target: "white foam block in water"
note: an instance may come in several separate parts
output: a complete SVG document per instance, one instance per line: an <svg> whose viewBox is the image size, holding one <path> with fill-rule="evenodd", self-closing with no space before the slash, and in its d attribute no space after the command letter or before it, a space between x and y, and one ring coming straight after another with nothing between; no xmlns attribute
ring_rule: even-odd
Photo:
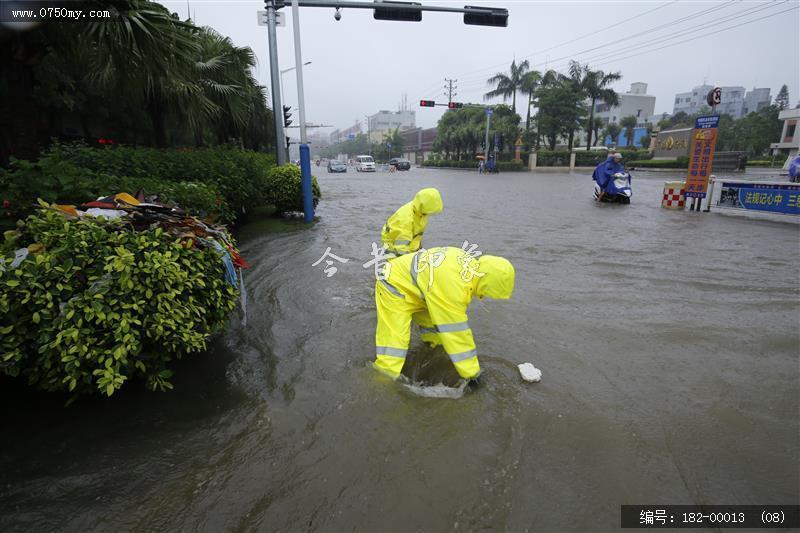
<svg viewBox="0 0 800 533"><path fill-rule="evenodd" d="M537 368L531 363L524 363L518 365L519 370L522 377L525 381L532 382L538 382L541 380L542 374L541 370Z"/></svg>

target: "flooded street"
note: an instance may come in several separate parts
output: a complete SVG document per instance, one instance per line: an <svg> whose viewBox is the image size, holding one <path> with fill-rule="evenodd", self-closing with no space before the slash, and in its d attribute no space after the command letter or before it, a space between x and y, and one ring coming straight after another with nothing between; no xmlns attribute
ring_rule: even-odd
<svg viewBox="0 0 800 533"><path fill-rule="evenodd" d="M328 174L316 167L323 195L314 229L304 230L293 223L256 222L239 231L242 254L252 265L246 276L249 300L246 327L236 319L205 353L179 363L173 393L145 393L138 384L109 401L85 400L64 410L61 399L4 392L0 460L0 531L223 530L302 531L617 530L621 504L790 504L800 500L798 413L800 406L800 232L797 225L660 209L662 184L676 175L634 172L631 206L595 205L589 175L509 173L481 177L476 172L416 169L396 174ZM425 246L475 244L485 253L507 257L516 267L516 289L511 301L474 301L469 313L484 374L479 388L442 399L388 380L369 367L374 357L375 315L370 251L387 217L423 186L441 190L445 212L429 218ZM455 373L443 351L424 348L415 331L407 371L426 383L452 382ZM515 365L530 361L544 372L541 384L524 384ZM328 249L344 260L330 278L316 262Z"/></svg>

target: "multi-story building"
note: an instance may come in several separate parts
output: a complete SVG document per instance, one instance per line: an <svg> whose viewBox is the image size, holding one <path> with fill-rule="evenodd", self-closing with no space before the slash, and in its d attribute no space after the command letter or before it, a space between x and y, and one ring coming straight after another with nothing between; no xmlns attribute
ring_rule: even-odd
<svg viewBox="0 0 800 533"><path fill-rule="evenodd" d="M721 103L716 107L716 112L720 114L728 114L736 119L769 105L771 101L770 88L755 88L751 91L747 91L741 86L721 87ZM715 87L710 85L702 85L694 88L689 92L676 94L674 104L673 113L684 112L691 115L699 112L702 107L709 108L706 98L708 94Z"/></svg>
<svg viewBox="0 0 800 533"><path fill-rule="evenodd" d="M781 136L779 142L770 144L774 154L776 155L785 150L789 157L783 169L788 169L788 161L792 158L797 155L800 150L800 132L797 131L800 120L800 108L794 109L785 109L779 113L779 119L784 121Z"/></svg>
<svg viewBox="0 0 800 533"><path fill-rule="evenodd" d="M329 139L330 144L334 144L345 141L352 138L361 133L361 129L362 127L361 123L357 121L352 127L346 128L342 130L336 129L330 134Z"/></svg>
<svg viewBox="0 0 800 533"><path fill-rule="evenodd" d="M648 122L653 122L653 117L655 110L656 97L652 95L647 95L647 83L636 82L631 84L630 90L625 93L617 93L619 104L613 107L602 101L596 101L595 106L594 118L600 120L604 123L618 123L623 118L629 116L634 116L638 118L638 123L643 125Z"/></svg>
<svg viewBox="0 0 800 533"><path fill-rule="evenodd" d="M415 128L404 131L402 135L403 141L403 156L416 164L420 164L425 160L429 158L433 150L433 143L437 135L437 127L424 129L420 128Z"/></svg>
<svg viewBox="0 0 800 533"><path fill-rule="evenodd" d="M395 112L382 110L377 113L368 117L367 130L370 136L371 142L381 142L385 134L389 131L397 128L401 131L415 128L415 111L404 110Z"/></svg>

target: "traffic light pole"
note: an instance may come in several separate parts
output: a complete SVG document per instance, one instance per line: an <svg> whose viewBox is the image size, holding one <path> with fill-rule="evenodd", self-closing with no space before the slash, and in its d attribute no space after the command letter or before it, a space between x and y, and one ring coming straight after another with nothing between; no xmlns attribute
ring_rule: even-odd
<svg viewBox="0 0 800 533"><path fill-rule="evenodd" d="M276 22L276 0L265 0L267 15L268 43L269 52L271 85L275 133L275 142L277 163L280 165L287 163L287 152L284 146L285 142L285 134L282 114L283 110L280 87L280 73L278 64ZM280 111L281 115L277 115Z"/></svg>
<svg viewBox="0 0 800 533"><path fill-rule="evenodd" d="M307 143L307 135L305 113L302 57L300 40L299 11L298 0L292 0L292 13L294 36L295 59L297 79L298 102L300 125L300 138L301 143L299 149L301 172L301 186L303 199L304 219L306 223L312 222L314 218L313 193L310 159L310 149Z"/></svg>
<svg viewBox="0 0 800 533"><path fill-rule="evenodd" d="M487 117L485 137L484 156L484 164L488 163L489 143L489 135L491 115L490 113L487 113Z"/></svg>

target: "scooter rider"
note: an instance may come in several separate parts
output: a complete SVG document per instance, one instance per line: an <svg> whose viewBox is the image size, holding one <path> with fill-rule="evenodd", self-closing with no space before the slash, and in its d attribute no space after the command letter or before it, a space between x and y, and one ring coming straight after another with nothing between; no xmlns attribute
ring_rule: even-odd
<svg viewBox="0 0 800 533"><path fill-rule="evenodd" d="M601 190L599 197L597 199L598 202L602 200L606 193L607 186L613 179L614 174L625 171L622 161L622 154L616 152L609 155L606 161L598 165L593 172L592 177L597 183Z"/></svg>

